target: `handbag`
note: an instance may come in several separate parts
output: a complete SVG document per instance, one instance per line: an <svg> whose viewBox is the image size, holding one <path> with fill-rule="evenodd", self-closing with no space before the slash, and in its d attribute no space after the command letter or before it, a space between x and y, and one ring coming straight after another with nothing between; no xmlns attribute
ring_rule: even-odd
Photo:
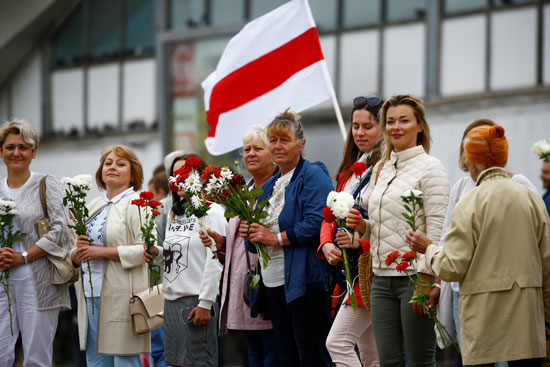
<svg viewBox="0 0 550 367"><path fill-rule="evenodd" d="M51 255L46 256L51 265L51 283L57 285L62 285L72 283L77 281L79 277L79 269L74 267L71 257L70 251L64 258L61 258ZM50 231L50 221L46 201L46 176L41 179L39 191L41 204L45 217L37 222L35 224L36 229L40 237L41 237ZM77 236L75 230L70 228L70 240L71 246L76 243ZM73 214L69 211L70 216L69 220L75 225L75 220Z"/></svg>
<svg viewBox="0 0 550 367"><path fill-rule="evenodd" d="M358 263L359 275L359 282L361 298L366 309L370 312L370 294L372 283L373 276L372 265L372 257L370 253L364 253L360 255Z"/></svg>
<svg viewBox="0 0 550 367"><path fill-rule="evenodd" d="M132 329L135 335L143 334L159 328L164 325L164 319L163 315L164 309L164 297L162 289L162 284L156 285L151 289L146 289L135 294L133 287L133 283L132 268L129 271L129 278L132 296L129 301L130 310L130 314L132 322ZM126 210L126 231L127 243L131 243L128 215L128 207Z"/></svg>
<svg viewBox="0 0 550 367"><path fill-rule="evenodd" d="M253 270L251 268L250 259L248 251L245 248L245 253L247 262L247 266L248 268L247 272L245 275L243 285L243 300L246 305L250 307L251 289L251 284L254 274Z"/></svg>
<svg viewBox="0 0 550 367"><path fill-rule="evenodd" d="M163 311L164 307L164 298L162 290L162 285L155 285L152 290L150 289L146 289L132 296L130 300L130 313L132 321L132 327L134 334L138 335L152 331L161 327L164 325Z"/></svg>

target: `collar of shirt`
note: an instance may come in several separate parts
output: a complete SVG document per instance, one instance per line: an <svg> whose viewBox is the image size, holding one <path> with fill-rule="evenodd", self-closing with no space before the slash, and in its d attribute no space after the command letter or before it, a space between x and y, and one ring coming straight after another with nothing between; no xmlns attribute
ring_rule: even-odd
<svg viewBox="0 0 550 367"><path fill-rule="evenodd" d="M117 195L110 200L108 198L106 193L105 192L104 198L104 202L107 204L114 204L121 200L124 197L133 193L134 193L134 189L132 185L130 188L129 188L125 191Z"/></svg>

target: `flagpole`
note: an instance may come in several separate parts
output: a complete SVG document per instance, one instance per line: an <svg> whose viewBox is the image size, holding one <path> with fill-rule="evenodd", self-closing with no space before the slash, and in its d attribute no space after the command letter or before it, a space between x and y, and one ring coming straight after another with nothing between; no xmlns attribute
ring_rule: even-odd
<svg viewBox="0 0 550 367"><path fill-rule="evenodd" d="M335 112L340 130L341 134L345 143L347 136L347 134L341 112L336 96L332 96L332 102Z"/></svg>

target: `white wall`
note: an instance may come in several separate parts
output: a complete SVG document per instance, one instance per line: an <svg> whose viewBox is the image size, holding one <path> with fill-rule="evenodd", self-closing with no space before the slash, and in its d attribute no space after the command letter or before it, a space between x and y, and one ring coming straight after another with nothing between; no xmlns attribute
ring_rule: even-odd
<svg viewBox="0 0 550 367"><path fill-rule="evenodd" d="M543 82L548 85L550 82L550 5L546 5L544 8L544 13L543 20L544 24L543 33Z"/></svg>
<svg viewBox="0 0 550 367"><path fill-rule="evenodd" d="M485 87L485 71L486 59L485 55L486 45L486 17L483 15L474 15L476 16L463 17L446 20L442 23L441 54L441 66L440 70L441 76L441 93L445 96L482 92Z"/></svg>
<svg viewBox="0 0 550 367"><path fill-rule="evenodd" d="M12 117L25 119L32 124L40 135L42 130L41 95L41 54L37 51L32 54L17 72L11 83L12 103Z"/></svg>
<svg viewBox="0 0 550 367"><path fill-rule="evenodd" d="M413 24L390 27L386 28L384 37L383 92L384 96L389 96L401 93L409 93L421 97L425 95L425 52L426 48L425 41L426 27L424 23Z"/></svg>
<svg viewBox="0 0 550 367"><path fill-rule="evenodd" d="M379 39L379 31L375 30L352 32L343 34L341 38L340 68L340 91L339 96L341 105L351 105L354 97L361 96L374 95L378 94L378 77Z"/></svg>

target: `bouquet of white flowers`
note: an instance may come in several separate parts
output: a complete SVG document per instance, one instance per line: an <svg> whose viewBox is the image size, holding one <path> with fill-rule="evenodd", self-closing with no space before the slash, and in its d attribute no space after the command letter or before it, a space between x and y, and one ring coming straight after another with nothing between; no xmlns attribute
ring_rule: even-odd
<svg viewBox="0 0 550 367"><path fill-rule="evenodd" d="M550 144L549 144L544 140L539 140L531 147L531 151L541 159L543 159L547 161L550 161Z"/></svg>
<svg viewBox="0 0 550 367"><path fill-rule="evenodd" d="M2 248L8 247L12 248L14 243L20 242L25 238L26 234L19 231L20 230L14 231L13 225L13 221L17 212L14 201L8 200L0 200L0 243ZM0 275L0 281L1 281L8 300L8 310L10 318L10 327L11 335L13 336L11 301L9 289L9 269L5 269Z"/></svg>
<svg viewBox="0 0 550 367"><path fill-rule="evenodd" d="M339 192L331 191L328 196L326 204L334 216L337 224L338 230L343 230L347 232L345 221L347 215L355 203L354 197L350 194L344 191ZM344 262L347 286L353 309L355 313L357 309L357 301L354 293L353 284L349 268L349 264L347 256L346 249L341 249ZM351 241L354 242L354 235L352 235Z"/></svg>

